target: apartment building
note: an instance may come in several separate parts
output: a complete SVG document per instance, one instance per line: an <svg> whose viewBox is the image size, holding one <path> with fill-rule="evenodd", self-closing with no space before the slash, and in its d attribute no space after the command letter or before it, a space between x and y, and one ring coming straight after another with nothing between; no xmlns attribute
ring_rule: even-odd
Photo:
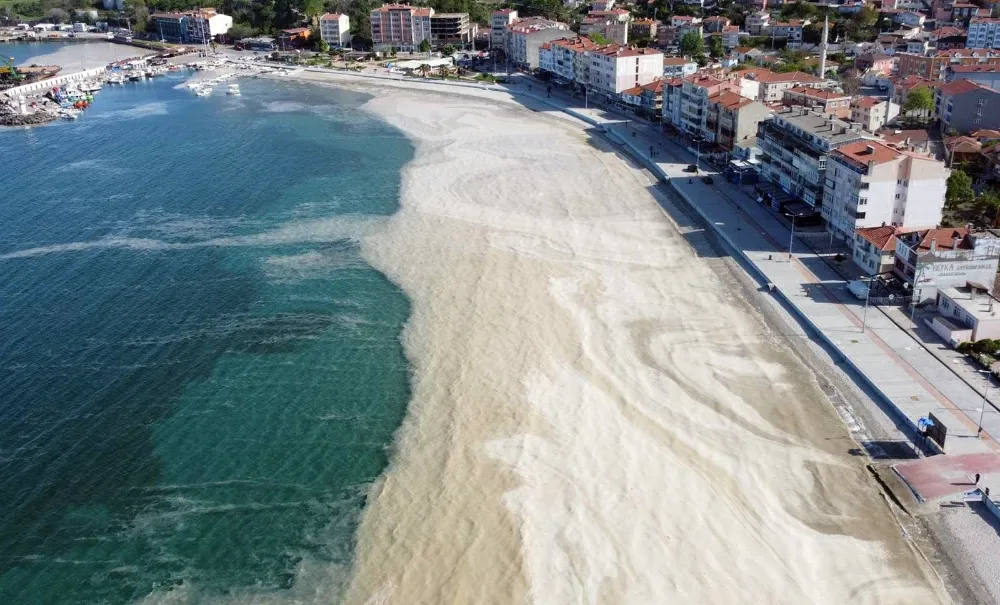
<svg viewBox="0 0 1000 605"><path fill-rule="evenodd" d="M696 75L685 78L681 81L677 121L671 122L677 129L688 133L693 136L706 135L708 129L706 123L709 112L709 98L715 96L724 91L739 93L739 86L732 82L705 75Z"/></svg>
<svg viewBox="0 0 1000 605"><path fill-rule="evenodd" d="M657 31L659 23L652 19L644 18L632 21L629 26L629 34L632 39L641 39L646 38L654 40L657 38Z"/></svg>
<svg viewBox="0 0 1000 605"><path fill-rule="evenodd" d="M663 62L664 76L669 78L678 77L683 77L692 75L697 71L698 67L697 63L685 57L664 57Z"/></svg>
<svg viewBox="0 0 1000 605"><path fill-rule="evenodd" d="M630 28L631 18L630 12L621 8L607 11L591 11L580 23L580 34L586 36L596 33L617 44L624 45L628 44L628 36Z"/></svg>
<svg viewBox="0 0 1000 605"><path fill-rule="evenodd" d="M900 110L900 106L889 101L865 96L852 99L850 107L851 111L850 120L861 125L864 130L874 133L898 115Z"/></svg>
<svg viewBox="0 0 1000 605"><path fill-rule="evenodd" d="M679 28L682 27L690 27L702 24L701 18L687 15L675 15L671 17L670 26Z"/></svg>
<svg viewBox="0 0 1000 605"><path fill-rule="evenodd" d="M1000 239L994 231L973 231L967 228L923 228L904 233L897 233L893 272L913 288L914 300L918 302L936 301L940 289L960 287L972 282L991 287L994 282L1000 257Z"/></svg>
<svg viewBox="0 0 1000 605"><path fill-rule="evenodd" d="M672 26L658 26L657 31L656 47L676 52L679 47L681 37L681 28Z"/></svg>
<svg viewBox="0 0 1000 605"><path fill-rule="evenodd" d="M623 91L662 78L663 70L663 55L660 51L650 48L630 48L612 44L596 48L586 52L590 60L588 78L589 86L593 91L604 94L610 98L618 98Z"/></svg>
<svg viewBox="0 0 1000 605"><path fill-rule="evenodd" d="M746 16L744 26L747 32L752 35L757 36L761 35L766 30L770 28L770 14L765 11L752 13Z"/></svg>
<svg viewBox="0 0 1000 605"><path fill-rule="evenodd" d="M949 67L946 74L945 81L952 82L959 80L969 80L996 89L1000 89L1000 65L996 64L986 64L984 65L961 65Z"/></svg>
<svg viewBox="0 0 1000 605"><path fill-rule="evenodd" d="M705 122L705 139L713 141L719 146L728 151L741 150L736 154L742 157L748 157L750 148L756 147L756 138L760 122L770 119L772 111L762 103L750 99L728 90L724 90L708 98L708 110Z"/></svg>
<svg viewBox="0 0 1000 605"><path fill-rule="evenodd" d="M766 103L782 102L785 91L797 87L826 87L825 79L801 72L778 73L765 68L755 68L736 71L732 72L729 77L740 83L742 95Z"/></svg>
<svg viewBox="0 0 1000 605"><path fill-rule="evenodd" d="M575 83L581 86L585 86L589 80L589 58L586 53L599 46L587 37L567 37L545 43L539 47L539 67L553 74L564 83Z"/></svg>
<svg viewBox="0 0 1000 605"><path fill-rule="evenodd" d="M932 54L924 56L908 53L897 53L898 61L898 68L897 75L904 78L913 75L933 80L944 80L949 70L962 66L989 65L1000 64L1000 54L995 54L986 49L952 49L950 50L940 50Z"/></svg>
<svg viewBox="0 0 1000 605"><path fill-rule="evenodd" d="M966 43L966 48L975 49L1000 49L1000 19L976 17L970 20L967 32Z"/></svg>
<svg viewBox="0 0 1000 605"><path fill-rule="evenodd" d="M773 119L761 122L758 133L757 146L761 152L760 158L762 162L761 176L778 185L784 191L801 199L814 208L822 210L828 156L834 149L866 139L859 126L801 107L791 107L773 114Z"/></svg>
<svg viewBox="0 0 1000 605"><path fill-rule="evenodd" d="M518 12L513 9L507 8L491 12L490 29L490 48L502 49L504 44L504 31L507 26L518 20Z"/></svg>
<svg viewBox="0 0 1000 605"><path fill-rule="evenodd" d="M956 132L960 134L967 134L977 130L1000 128L1000 94L997 90L971 80L960 79L940 86L936 92L935 105L942 132Z"/></svg>
<svg viewBox="0 0 1000 605"><path fill-rule="evenodd" d="M434 9L400 4L385 4L370 12L370 21L371 37L376 50L383 50L394 48L404 52L415 52L424 40L431 41L431 18L434 13Z"/></svg>
<svg viewBox="0 0 1000 605"><path fill-rule="evenodd" d="M219 13L213 8L203 8L198 10L187 12L186 28L187 27L186 39L187 43L205 43L219 39L227 34L233 23L233 17Z"/></svg>
<svg viewBox="0 0 1000 605"><path fill-rule="evenodd" d="M866 140L841 146L829 154L826 173L823 213L828 228L837 238L853 243L857 228L887 225L906 227L937 225L941 222L948 176L950 172L943 163L931 157L898 150L873 140Z"/></svg>
<svg viewBox="0 0 1000 605"><path fill-rule="evenodd" d="M183 13L153 13L149 18L154 33L159 40L177 43L181 43L186 42L187 30L187 22L188 16Z"/></svg>
<svg viewBox="0 0 1000 605"><path fill-rule="evenodd" d="M631 88L622 92L621 96L623 101L628 105L634 108L637 114L644 116L659 116L662 112L663 93L665 86L663 77L649 83Z"/></svg>
<svg viewBox="0 0 1000 605"><path fill-rule="evenodd" d="M568 36L569 27L567 24L541 17L530 17L524 19L520 19L505 27L504 49L508 60L512 65L524 69L534 69L539 67L539 47L545 43Z"/></svg>
<svg viewBox="0 0 1000 605"><path fill-rule="evenodd" d="M703 28L706 34L722 32L724 28L731 25L731 21L727 18L722 16L712 16L704 18L703 22Z"/></svg>
<svg viewBox="0 0 1000 605"><path fill-rule="evenodd" d="M890 225L884 225L875 227L863 227L856 229L852 249L852 261L869 276L888 273L893 270L896 245L896 232L902 232L900 228Z"/></svg>
<svg viewBox="0 0 1000 605"><path fill-rule="evenodd" d="M472 44L474 35L468 13L436 13L431 15L431 44L438 48L449 44L460 47L464 47Z"/></svg>
<svg viewBox="0 0 1000 605"><path fill-rule="evenodd" d="M773 37L786 39L789 44L798 44L802 42L803 36L803 28L810 23L808 20L791 20L783 22L775 22L770 28L770 33Z"/></svg>
<svg viewBox="0 0 1000 605"><path fill-rule="evenodd" d="M782 102L785 106L804 106L834 117L845 119L849 118L851 113L851 96L846 94L825 89L797 86L785 90Z"/></svg>
<svg viewBox="0 0 1000 605"><path fill-rule="evenodd" d="M681 95L683 83L683 79L679 77L665 78L663 81L661 121L665 131L671 128L678 129L680 122L680 117Z"/></svg>
<svg viewBox="0 0 1000 605"><path fill-rule="evenodd" d="M319 20L320 35L322 40L330 46L334 48L343 48L350 45L351 38L349 22L349 18L347 15L338 13L328 13L321 16Z"/></svg>
<svg viewBox="0 0 1000 605"><path fill-rule="evenodd" d="M741 33L738 26L732 25L728 26L725 26L721 32L710 34L713 36L717 36L721 38L724 50L730 51L738 47L740 42L740 37Z"/></svg>

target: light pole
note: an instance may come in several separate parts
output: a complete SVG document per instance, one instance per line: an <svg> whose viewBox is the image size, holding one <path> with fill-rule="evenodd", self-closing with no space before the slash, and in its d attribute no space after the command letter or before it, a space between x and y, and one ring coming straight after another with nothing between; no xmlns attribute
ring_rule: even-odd
<svg viewBox="0 0 1000 605"><path fill-rule="evenodd" d="M869 280L868 285L866 291L864 311L863 316L863 321L862 332L863 334L866 330L867 315L872 284L873 276L869 276Z"/></svg>
<svg viewBox="0 0 1000 605"><path fill-rule="evenodd" d="M789 244L788 248L789 252L789 261L791 261L793 257L793 247L795 224L796 214L791 214L791 228Z"/></svg>
<svg viewBox="0 0 1000 605"><path fill-rule="evenodd" d="M989 405L988 398L988 390L990 386L990 379L989 377L991 373L989 370L976 370L984 375L986 386L983 395L983 403L980 412L981 412L978 424L977 434L977 438L981 438L983 421L986 407Z"/></svg>

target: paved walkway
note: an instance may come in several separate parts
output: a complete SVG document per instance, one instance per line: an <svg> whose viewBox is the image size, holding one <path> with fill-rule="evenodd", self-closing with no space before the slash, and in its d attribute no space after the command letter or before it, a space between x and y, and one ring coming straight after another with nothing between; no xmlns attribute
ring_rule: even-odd
<svg viewBox="0 0 1000 605"><path fill-rule="evenodd" d="M825 340L841 351L846 361L898 409L911 429L931 411L949 428L945 451L954 454L1000 453L1000 447L993 435L1000 436L1000 413L990 404L983 412L985 381L966 360L937 340L921 343L911 335L914 324L899 310L868 309L848 292L844 278L825 260L797 240L792 258L788 253L790 229L768 209L757 203L748 193L713 172L714 184L708 185L682 170L696 160L680 141L667 138L656 127L584 104L581 100L554 90L549 97L543 84L532 82L531 95L594 122L653 167L675 187L727 242L739 250L756 271L805 316ZM1000 477L992 476L991 493L1000 493ZM991 389L991 401L1000 403L1000 389ZM983 431L977 436L980 413L983 413ZM525 81L512 88L528 92ZM927 338L928 333L917 325L918 336ZM977 389L969 383L977 380L983 384ZM650 159L651 147L658 155Z"/></svg>

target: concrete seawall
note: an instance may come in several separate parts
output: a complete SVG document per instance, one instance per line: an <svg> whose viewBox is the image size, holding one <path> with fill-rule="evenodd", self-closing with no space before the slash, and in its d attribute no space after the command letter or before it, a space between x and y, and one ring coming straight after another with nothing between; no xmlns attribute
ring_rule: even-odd
<svg viewBox="0 0 1000 605"><path fill-rule="evenodd" d="M4 91L0 94L8 98L13 99L31 94L36 94L69 83L90 79L105 73L105 67L100 67L87 70L57 76L53 78L43 80L11 88Z"/></svg>

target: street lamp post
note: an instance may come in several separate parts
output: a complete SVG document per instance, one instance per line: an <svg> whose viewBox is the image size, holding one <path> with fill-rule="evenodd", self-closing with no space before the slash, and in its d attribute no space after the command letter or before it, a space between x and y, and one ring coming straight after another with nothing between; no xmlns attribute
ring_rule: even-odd
<svg viewBox="0 0 1000 605"><path fill-rule="evenodd" d="M989 370L976 370L984 375L986 384L983 395L983 403L980 411L980 415L977 432L977 438L981 438L983 421L986 407L989 405L988 398L988 390L990 386L990 379L989 377L991 373Z"/></svg>
<svg viewBox="0 0 1000 605"><path fill-rule="evenodd" d="M868 285L866 291L864 311L863 316L863 320L862 333L866 332L867 314L869 305L869 301L871 290L873 277L869 275L869 280Z"/></svg>
<svg viewBox="0 0 1000 605"><path fill-rule="evenodd" d="M791 221L792 222L790 236L788 251L789 249L789 260L791 261L793 254L793 245L795 225L795 220L798 216L795 214L791 214Z"/></svg>

